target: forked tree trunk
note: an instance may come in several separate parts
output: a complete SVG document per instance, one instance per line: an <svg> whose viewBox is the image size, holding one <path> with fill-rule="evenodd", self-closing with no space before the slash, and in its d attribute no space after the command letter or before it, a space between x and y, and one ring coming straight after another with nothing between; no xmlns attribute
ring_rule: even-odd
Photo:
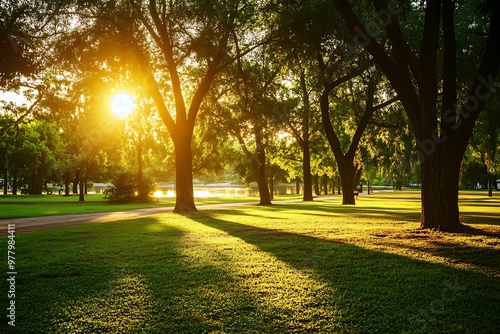
<svg viewBox="0 0 500 334"><path fill-rule="evenodd" d="M191 145L192 131L179 131L181 134L175 137L174 143L175 155L176 177L176 203L173 211L176 213L183 213L196 212L197 210L194 201L193 181L192 164L192 156Z"/></svg>

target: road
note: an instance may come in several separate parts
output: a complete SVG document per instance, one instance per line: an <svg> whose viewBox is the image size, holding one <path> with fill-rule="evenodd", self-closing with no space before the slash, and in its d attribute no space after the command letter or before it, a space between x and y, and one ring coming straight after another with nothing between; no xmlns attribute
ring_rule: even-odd
<svg viewBox="0 0 500 334"><path fill-rule="evenodd" d="M8 224L15 224L16 233L28 232L45 229L57 228L81 224L103 223L120 220L132 219L155 214L170 213L173 211L173 207L163 207L161 208L148 208L125 211L114 212L94 213L46 216L22 218L4 219L0 221L0 235L5 235ZM253 205L257 205L259 202L245 202L243 203L227 203L200 205L196 207L201 211L208 210L221 210ZM273 202L277 205L302 201L299 199L293 199ZM315 201L327 201L340 198L337 196L327 196L315 199Z"/></svg>

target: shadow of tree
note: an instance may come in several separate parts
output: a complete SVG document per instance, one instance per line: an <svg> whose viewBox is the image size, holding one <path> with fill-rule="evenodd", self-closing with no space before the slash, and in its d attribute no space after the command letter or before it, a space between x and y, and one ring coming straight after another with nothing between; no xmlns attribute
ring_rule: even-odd
<svg viewBox="0 0 500 334"><path fill-rule="evenodd" d="M499 280L475 273L386 253L361 248L353 245L319 239L299 234L247 225L214 217L214 213L204 213L189 216L194 221L228 233L249 243L302 271L311 272L313 276L328 283L340 294L331 297L332 304L338 305L339 311L344 315L340 320L342 330L347 332L386 333L472 332L492 333L500 330L500 307L497 302L496 311L486 310L476 303L478 299L485 298L475 287L480 286L494 292Z"/></svg>

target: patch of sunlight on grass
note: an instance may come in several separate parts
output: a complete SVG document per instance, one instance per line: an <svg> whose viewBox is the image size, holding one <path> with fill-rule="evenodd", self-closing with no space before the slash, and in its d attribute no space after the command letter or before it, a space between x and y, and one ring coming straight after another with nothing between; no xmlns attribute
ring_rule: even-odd
<svg viewBox="0 0 500 334"><path fill-rule="evenodd" d="M245 225L312 236L319 239L348 243L362 248L390 253L428 262L485 274L489 276L500 277L500 269L492 267L490 260L500 249L500 242L496 235L500 234L498 226L500 219L500 199L489 199L484 194L470 193L463 194L464 198L476 198L468 202L463 199L460 204L463 223L482 224L478 236L467 233L443 233L419 229L420 202L418 193L414 191L382 193L363 197L355 206L342 206L337 203L298 203L269 207L236 209L228 212L213 212L214 217L224 220L231 220ZM484 199L484 207L478 208L482 203L478 198ZM268 217L268 219L258 219L258 217Z"/></svg>
<svg viewBox="0 0 500 334"><path fill-rule="evenodd" d="M67 307L61 310L61 315L55 318L59 320L53 327L53 333L77 333L116 332L124 333L145 331L150 329L149 315L154 307L147 286L139 275L126 274L111 283L109 293L97 296L91 296L81 300L75 301Z"/></svg>
<svg viewBox="0 0 500 334"><path fill-rule="evenodd" d="M310 328L320 328L325 331L332 331L338 328L341 316L341 311L331 306L337 295L335 289L310 272L295 268L272 255L245 241L226 232L192 221L188 224L192 229L190 233L183 236L181 242L184 246L182 252L189 266L193 268L197 267L212 266L223 271L232 278L233 287L226 287L227 291L215 291L207 288L203 293L216 305L223 303L228 296L225 292L232 290L246 291L254 301L256 312L266 314L274 322L274 326L281 322L286 321L283 328L306 330ZM199 310L191 310L206 323L213 323L214 319L207 319L205 314L200 313Z"/></svg>

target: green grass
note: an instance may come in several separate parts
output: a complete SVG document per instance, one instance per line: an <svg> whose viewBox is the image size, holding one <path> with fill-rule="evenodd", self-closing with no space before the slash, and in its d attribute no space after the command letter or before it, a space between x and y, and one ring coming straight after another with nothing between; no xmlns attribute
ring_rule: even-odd
<svg viewBox="0 0 500 334"><path fill-rule="evenodd" d="M161 198L159 202L154 201L150 203L129 203L125 204L111 203L106 200L99 194L91 194L85 196L85 202L78 202L78 196L41 195L36 196L30 195L4 196L0 194L0 219L43 216L86 213L109 212L130 210L143 208L173 206L175 205L175 198ZM212 197L210 198L196 198L194 202L198 205L228 203L237 203L253 201L258 201L258 197L242 197L222 198ZM282 195L275 200L295 199L299 199L301 196L296 196Z"/></svg>
<svg viewBox="0 0 500 334"><path fill-rule="evenodd" d="M378 194L360 198L356 207L329 202L283 204L266 207L254 206L228 210L204 211L186 216L166 214L110 223L86 225L16 235L16 302L18 319L15 333L322 333L329 332L352 333L499 333L500 326L500 199L488 199L476 193L465 195L461 204L462 218L472 225L465 233L443 233L418 230L419 202L416 192ZM6 240L4 236L0 248L6 250ZM2 293L2 306L7 304Z"/></svg>

